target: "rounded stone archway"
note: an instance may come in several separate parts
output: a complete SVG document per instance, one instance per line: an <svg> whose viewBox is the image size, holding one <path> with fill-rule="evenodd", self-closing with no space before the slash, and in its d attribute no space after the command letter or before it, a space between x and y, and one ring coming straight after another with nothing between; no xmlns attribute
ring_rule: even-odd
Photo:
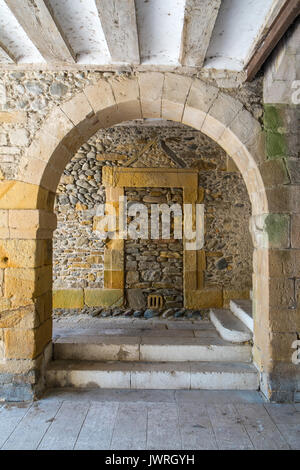
<svg viewBox="0 0 300 470"><path fill-rule="evenodd" d="M51 352L52 273L51 264L51 244L55 221L53 210L56 188L65 167L79 147L101 128L110 127L123 121L147 118L158 118L180 122L201 131L220 145L232 158L243 176L252 205L251 230L254 246L254 361L261 373L261 385L265 394L270 398L279 397L282 391L288 395L293 389L291 377L293 373L286 355L286 343L291 335L285 333L285 319L280 309L285 290L291 288L287 284L288 279L296 275L297 261L290 249L289 234L289 217L282 208L280 192L276 187L280 175L271 168L266 160L264 149L264 136L260 125L239 101L200 80L170 73L151 72L128 78L123 77L100 80L97 84L89 86L70 100L52 111L37 134L21 162L17 180L0 182L0 210L4 223L1 231L0 268L4 270L3 294L0 301L3 314L0 319L0 335L3 373L9 374L28 391L36 394L43 386L43 371ZM285 372L279 384L277 371ZM282 310L288 310L288 304Z"/></svg>

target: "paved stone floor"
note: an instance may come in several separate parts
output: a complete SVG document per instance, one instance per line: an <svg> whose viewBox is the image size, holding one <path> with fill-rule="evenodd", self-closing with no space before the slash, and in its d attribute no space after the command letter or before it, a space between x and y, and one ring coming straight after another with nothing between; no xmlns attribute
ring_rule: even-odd
<svg viewBox="0 0 300 470"><path fill-rule="evenodd" d="M282 405L265 403L259 392L242 392L150 390L137 391L129 390L105 390L73 391L65 389L49 390L41 401L28 404L0 404L0 448L4 450L15 449L52 449L93 449L134 450L145 449L154 450L243 449L300 449L300 404Z"/></svg>

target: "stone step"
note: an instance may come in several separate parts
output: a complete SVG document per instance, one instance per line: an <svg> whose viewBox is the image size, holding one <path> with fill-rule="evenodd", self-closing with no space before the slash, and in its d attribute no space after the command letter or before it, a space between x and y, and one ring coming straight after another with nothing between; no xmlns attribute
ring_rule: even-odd
<svg viewBox="0 0 300 470"><path fill-rule="evenodd" d="M230 303L230 309L234 315L242 321L247 328L253 332L254 328L253 316L252 311L252 301L250 300L231 300Z"/></svg>
<svg viewBox="0 0 300 470"><path fill-rule="evenodd" d="M196 389L219 390L257 390L259 386L258 373L253 365L244 363L200 362L170 362L166 363L134 362L122 362L118 361L106 362L72 361L55 361L50 364L46 374L47 386L52 387L70 387L91 389L96 388L125 389Z"/></svg>
<svg viewBox="0 0 300 470"><path fill-rule="evenodd" d="M159 362L163 361L168 362L202 361L235 362L252 362L252 353L250 345L232 344L225 341L220 338L215 330L194 331L192 336L174 336L173 334L169 336L129 336L130 332L127 332L127 336L105 335L77 335L61 337L55 340L54 345L54 360L60 360L114 361L146 361ZM168 333L176 333L175 329Z"/></svg>
<svg viewBox="0 0 300 470"><path fill-rule="evenodd" d="M212 322L216 328L221 337L225 340L234 343L243 343L248 341L252 339L252 333L230 310L220 309L210 309L210 318Z"/></svg>

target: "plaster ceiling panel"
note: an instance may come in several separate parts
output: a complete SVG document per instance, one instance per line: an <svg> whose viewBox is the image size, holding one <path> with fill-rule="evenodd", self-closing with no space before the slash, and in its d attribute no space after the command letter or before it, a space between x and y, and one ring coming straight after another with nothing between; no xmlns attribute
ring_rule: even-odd
<svg viewBox="0 0 300 470"><path fill-rule="evenodd" d="M8 50L18 63L45 63L45 61L37 49L28 37L4 1L5 0L0 0L0 43Z"/></svg>
<svg viewBox="0 0 300 470"><path fill-rule="evenodd" d="M87 64L107 64L111 62L110 54L107 45L94 0L48 0L58 21L63 30L65 35L76 55L78 63Z"/></svg>
<svg viewBox="0 0 300 470"><path fill-rule="evenodd" d="M239 71L243 69L246 60L254 42L257 41L259 35L268 18L274 4L274 0L222 0L220 9L207 53L206 55L205 68L227 69Z"/></svg>
<svg viewBox="0 0 300 470"><path fill-rule="evenodd" d="M181 43L182 30L184 18L184 14L185 0L136 0L136 8L139 38L141 60L143 64L172 65L178 65Z"/></svg>

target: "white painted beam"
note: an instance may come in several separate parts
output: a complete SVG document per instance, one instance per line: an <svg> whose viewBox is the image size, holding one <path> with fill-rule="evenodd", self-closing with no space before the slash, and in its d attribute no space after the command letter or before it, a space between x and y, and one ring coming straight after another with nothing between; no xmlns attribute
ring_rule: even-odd
<svg viewBox="0 0 300 470"><path fill-rule="evenodd" d="M182 35L181 53L180 62L184 65L202 67L210 41L216 20L221 4L221 0L186 0L184 21Z"/></svg>
<svg viewBox="0 0 300 470"><path fill-rule="evenodd" d="M47 0L22 0L22 3L18 0L5 0L7 5L18 21L30 39L34 44L44 58L49 63L75 63L75 56L56 19Z"/></svg>
<svg viewBox="0 0 300 470"><path fill-rule="evenodd" d="M135 4L135 0L95 0L100 20L111 56L113 62L120 62L132 64L140 64L139 42L138 37L136 15Z"/></svg>
<svg viewBox="0 0 300 470"><path fill-rule="evenodd" d="M16 59L12 53L0 42L0 63L17 63Z"/></svg>
<svg viewBox="0 0 300 470"><path fill-rule="evenodd" d="M275 0L222 0L220 8L206 56L204 67L206 69L213 69L237 71L242 71L246 63L247 56L258 36L262 26L265 22Z"/></svg>

